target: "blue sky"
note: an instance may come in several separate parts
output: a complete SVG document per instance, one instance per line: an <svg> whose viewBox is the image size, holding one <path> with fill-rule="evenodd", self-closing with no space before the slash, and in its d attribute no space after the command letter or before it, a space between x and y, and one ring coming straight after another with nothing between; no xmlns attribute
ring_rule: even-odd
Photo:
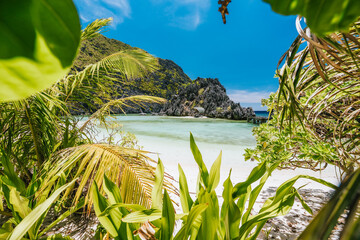
<svg viewBox="0 0 360 240"><path fill-rule="evenodd" d="M227 16L227 25L223 24L218 8L217 0L78 0L74 0L77 6L84 25L97 18L114 17L113 24L104 35L143 49L158 57L172 60L178 64L190 78L203 77L219 78L220 82L224 85L230 97L243 106L252 106L256 110L260 109L260 99L265 98L278 87L278 80L273 78L278 60L289 47L297 35L295 27L295 17L285 17L272 12L269 5L259 0L233 0L229 5L230 15Z"/></svg>

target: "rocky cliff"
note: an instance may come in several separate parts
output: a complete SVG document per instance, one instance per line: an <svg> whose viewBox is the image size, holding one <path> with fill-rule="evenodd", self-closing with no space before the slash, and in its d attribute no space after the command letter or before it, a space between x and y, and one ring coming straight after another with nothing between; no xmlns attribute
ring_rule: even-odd
<svg viewBox="0 0 360 240"><path fill-rule="evenodd" d="M107 79L106 87L111 90L111 97L115 99L135 95L146 95L162 97L170 101L164 106L157 104L153 104L146 107L125 108L126 113L157 112L165 111L167 115L178 116L204 116L220 118L237 119L246 119L248 116L255 115L251 108L243 108L229 99L224 88L217 79L205 79L199 78L193 81L185 74L181 67L172 61L158 58L160 67L157 71L150 73L145 77L128 81L120 81L112 82ZM74 70L79 71L83 69L89 64L97 62L107 56L119 51L135 48L120 41L100 35L100 36L87 40L82 43L78 57L74 63ZM82 102L78 102L75 97L76 110L72 110L73 114L82 114L95 112L99 106L98 104L87 104ZM113 77L122 79L122 74L108 72ZM96 92L103 91L96 86L89 86ZM120 109L114 109L114 113L121 113Z"/></svg>
<svg viewBox="0 0 360 240"><path fill-rule="evenodd" d="M205 116L213 118L222 118L238 120L244 120L251 116L256 116L252 108L242 108L239 103L235 103L231 100L229 98L226 93L226 89L221 85L218 79L205 78L198 78L191 84L181 88L177 94L171 97L167 104L166 103L163 110L167 115L174 116Z"/></svg>

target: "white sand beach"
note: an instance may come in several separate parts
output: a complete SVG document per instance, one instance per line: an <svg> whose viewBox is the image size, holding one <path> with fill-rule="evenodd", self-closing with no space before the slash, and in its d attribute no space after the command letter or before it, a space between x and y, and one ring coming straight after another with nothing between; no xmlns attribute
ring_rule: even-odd
<svg viewBox="0 0 360 240"><path fill-rule="evenodd" d="M189 185L191 192L196 188L192 183L196 183L198 172L198 167L191 152L189 142L184 141L164 139L145 136L137 136L139 140L139 144L144 146L144 150L158 153L149 155L156 159L158 157L163 161L166 171L178 180L178 164L180 164L186 175ZM230 169L232 169L231 179L233 183L237 183L246 180L252 169L259 163L250 161L245 161L243 156L246 147L223 144L224 145L210 143L196 142L203 156L203 160L210 171L211 166L221 151L222 151L221 177L220 182L221 183L228 177ZM334 167L327 167L324 171L316 172L307 169L285 170L276 170L268 180L264 188L278 186L285 181L297 175L308 175L328 181L336 185L339 184ZM321 184L308 180L300 179L296 184L297 187L307 184L304 188L320 189L325 190L329 190L329 188ZM220 184L217 191L222 193L222 187Z"/></svg>
<svg viewBox="0 0 360 240"><path fill-rule="evenodd" d="M195 188L198 172L198 167L193 158L188 142L175 141L156 139L146 136L138 136L141 145L146 146L144 150L154 151L159 153L152 155L156 158L159 157L163 162L166 171L176 179L178 179L178 164L180 164L186 175L190 191L192 192L191 196L195 199ZM246 180L251 171L258 163L243 160L244 147L235 147L231 145L223 145L198 142L198 146L203 156L204 161L210 171L211 165L222 149L222 155L221 176L220 183L216 190L219 200L219 204L222 204L222 194L223 188L222 184L228 176L230 169L232 169L231 177L233 184ZM300 202L296 199L295 203L291 211L285 216L277 217L268 221L258 239L294 239L304 230L313 217L312 215L305 211ZM321 172L316 172L304 169L288 170L275 170L270 178L269 178L255 204L254 211L258 212L267 198L274 196L277 187L287 180L298 175L308 175L322 179L337 185L339 184L334 167L329 167ZM330 199L332 189L308 179L299 179L294 187L299 187L305 185L299 192L315 214L319 211L324 203ZM338 239L340 232L342 226L338 226L331 237L331 239ZM182 212L180 206L175 209L178 213ZM268 234L266 238L264 233ZM182 225L178 224L178 227Z"/></svg>
<svg viewBox="0 0 360 240"><path fill-rule="evenodd" d="M154 159L160 158L164 165L165 171L178 180L178 163L182 167L186 175L191 195L195 199L195 189L198 173L198 168L190 149L189 132L192 132L209 171L218 154L222 151L222 162L220 172L220 182L216 190L219 200L219 204L222 204L223 183L228 176L231 168L232 170L231 179L234 185L239 182L245 181L251 171L259 163L244 160L245 149L255 147L256 143L251 131L256 125L243 122L214 119L203 119L151 116L133 116L119 116L114 119L121 124L124 130L135 134L139 144L146 151L153 152L148 155ZM285 216L273 219L266 224L264 230L273 239L295 239L311 220L313 216L306 212L297 200L290 213ZM333 167L329 167L320 173L305 169L287 170L275 170L265 185L254 207L255 212L259 210L267 198L274 195L277 187L287 180L298 175L308 175L323 179L338 186L339 182ZM299 179L294 187L302 187L300 193L315 214L331 196L332 189L308 179ZM103 138L106 133L105 129L100 129L99 139ZM181 207L177 206L176 211L181 213ZM173 195L175 201L181 202ZM337 235L330 239L338 239Z"/></svg>
<svg viewBox="0 0 360 240"><path fill-rule="evenodd" d="M198 171L198 167L193 158L188 142L176 140L172 141L168 140L163 140L146 136L138 136L141 145L146 146L144 150L154 151L159 153L152 155L156 158L159 157L163 162L166 171L178 180L178 164L180 164L186 175L190 191L193 198L195 198L195 186L197 179ZM244 147L236 147L232 145L225 145L198 142L198 146L202 154L205 163L210 170L211 165L222 149L222 155L221 176L220 183L216 190L219 200L219 204L222 204L222 194L223 188L222 184L228 176L230 169L232 169L231 179L234 184L245 180L257 163L243 160ZM311 220L313 216L306 212L302 206L300 201L296 200L292 210L285 216L275 218L269 221L265 226L263 230L264 232L268 231L268 239L295 239L307 225ZM255 211L259 210L267 198L274 196L277 187L287 180L298 175L309 175L315 177L320 178L337 185L339 184L338 180L332 167L328 167L327 169L321 172L316 172L304 169L288 170L276 170L268 180L254 206ZM299 179L295 186L298 187L305 185L299 192L315 214L322 206L331 196L332 190L325 186L307 179ZM339 226L334 234L330 239L338 239L341 226ZM258 239L265 239L265 235L260 235ZM180 205L175 211L181 212Z"/></svg>
<svg viewBox="0 0 360 240"><path fill-rule="evenodd" d="M256 143L255 139L252 135L252 128L257 126L250 123L217 119L204 119L181 117L174 117L121 115L113 119L122 124L124 131L128 131L136 135L139 144L143 149L153 153L149 156L155 159L160 158L163 162L166 171L176 179L178 179L178 164L180 164L184 171L188 180L190 191L194 191L198 173L198 167L192 155L190 148L190 132L192 132L198 146L203 156L203 159L209 170L212 164L222 151L221 177L217 192L221 193L222 189L222 182L228 177L230 169L232 169L231 179L234 184L245 180L252 170L258 163L244 160L245 149L255 147ZM264 188L278 186L285 181L297 175L308 175L328 181L336 185L340 184L333 166L329 166L324 171L316 172L307 169L285 170L276 170L268 180ZM319 189L327 191L329 188L321 184L308 180L300 179L295 186L298 187L307 184L304 188ZM106 134L105 129L100 129L102 135Z"/></svg>

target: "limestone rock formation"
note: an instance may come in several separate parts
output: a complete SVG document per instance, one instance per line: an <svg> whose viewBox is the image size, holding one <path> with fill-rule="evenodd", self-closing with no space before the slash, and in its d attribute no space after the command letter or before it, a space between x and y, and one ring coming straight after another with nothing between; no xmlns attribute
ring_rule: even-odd
<svg viewBox="0 0 360 240"><path fill-rule="evenodd" d="M222 118L238 120L244 120L251 116L256 116L252 108L242 108L239 103L235 103L227 96L225 88L220 83L218 79L205 78L197 78L194 82L180 89L178 95L173 95L169 101L165 105L162 111L171 116L193 116L197 117L201 116L205 116L213 118Z"/></svg>

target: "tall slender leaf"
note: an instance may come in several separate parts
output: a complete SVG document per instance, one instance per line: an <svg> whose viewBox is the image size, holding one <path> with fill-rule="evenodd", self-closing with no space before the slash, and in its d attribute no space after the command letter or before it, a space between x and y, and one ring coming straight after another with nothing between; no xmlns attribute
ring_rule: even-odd
<svg viewBox="0 0 360 240"><path fill-rule="evenodd" d="M161 222L160 233L159 240L168 240L172 239L172 235L174 230L175 222L175 211L171 200L166 190L165 189L164 194Z"/></svg>
<svg viewBox="0 0 360 240"><path fill-rule="evenodd" d="M28 214L16 227L12 233L9 239L10 240L21 240L26 233L35 223L49 208L53 203L65 189L72 185L75 180L73 180L73 181L58 188L49 198L39 205Z"/></svg>
<svg viewBox="0 0 360 240"><path fill-rule="evenodd" d="M189 193L188 186L187 182L186 177L180 165L180 164L178 165L179 175L180 199L182 207L182 209L184 213L188 213L190 210L193 204L193 201Z"/></svg>
<svg viewBox="0 0 360 240"><path fill-rule="evenodd" d="M218 185L220 180L220 171L221 163L222 153L221 151L218 157L213 164L210 171L208 187L208 192L215 190L215 189Z"/></svg>
<svg viewBox="0 0 360 240"><path fill-rule="evenodd" d="M163 188L164 172L164 167L160 159L159 158L155 174L155 179L154 186L152 192L152 207L154 208L161 209L162 203L162 192Z"/></svg>
<svg viewBox="0 0 360 240"><path fill-rule="evenodd" d="M196 144L193 136L191 132L190 134L190 147L193 154L195 160L198 165L199 166L201 179L204 185L207 186L208 186L208 182L209 174L205 164L203 161L202 156Z"/></svg>

